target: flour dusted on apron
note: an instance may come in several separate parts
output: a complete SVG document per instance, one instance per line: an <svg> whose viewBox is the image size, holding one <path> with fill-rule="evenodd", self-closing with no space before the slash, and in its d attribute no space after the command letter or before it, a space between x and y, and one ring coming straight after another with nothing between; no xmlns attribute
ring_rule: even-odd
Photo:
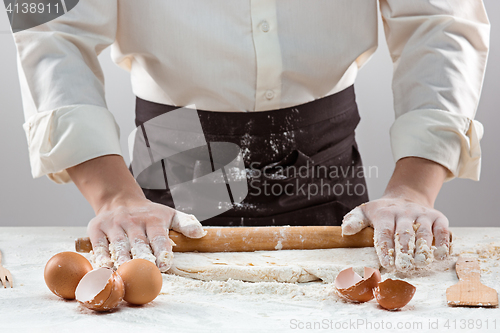
<svg viewBox="0 0 500 333"><path fill-rule="evenodd" d="M205 139L209 146L224 142L235 144L240 147L247 178L248 194L241 203L230 200L217 202L222 213L202 221L202 225L219 226L327 225L340 225L344 215L358 205L368 200L364 171L355 140L354 131L360 119L355 100L354 88L352 86L338 93L304 104L284 109L254 112L233 112L197 111ZM137 98L136 113L136 124L139 127L149 120L179 108L173 106L158 104ZM196 200L182 207L177 207L167 186L166 190L142 188L146 197L152 201L170 206L188 213L196 204ZM182 165L170 161L162 164L166 175L173 170L180 171L195 179L205 166L198 164L194 166Z"/></svg>

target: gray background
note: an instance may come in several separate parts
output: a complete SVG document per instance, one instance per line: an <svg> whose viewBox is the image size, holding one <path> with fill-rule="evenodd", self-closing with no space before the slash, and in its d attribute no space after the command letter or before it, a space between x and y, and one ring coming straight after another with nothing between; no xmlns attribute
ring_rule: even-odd
<svg viewBox="0 0 500 333"><path fill-rule="evenodd" d="M0 10L0 104L1 111L0 134L0 226L85 226L94 215L93 210L73 184L56 185L45 177L35 180L31 177L26 139L22 126L24 120L16 64L16 51L3 4ZM485 134L481 142L483 157L481 180L476 182L470 180L456 179L445 184L436 203L436 207L449 217L451 226L499 226L500 206L496 201L500 199L500 180L497 164L500 160L500 152L497 146L500 141L500 113L498 109L500 105L500 19L500 0L484 0L492 26L490 57L481 100L476 118L485 125ZM371 60L361 71L356 82L357 99L362 119L357 131L358 142L365 166L377 166L379 171L378 177L367 179L371 199L377 198L382 194L394 168L389 139L389 129L394 120L391 86L392 66L382 28L379 23L379 49ZM127 136L133 129L135 99L132 93L128 73L113 65L108 50L99 57L105 73L108 106L115 116L121 128L121 139L124 155L128 152L126 145Z"/></svg>

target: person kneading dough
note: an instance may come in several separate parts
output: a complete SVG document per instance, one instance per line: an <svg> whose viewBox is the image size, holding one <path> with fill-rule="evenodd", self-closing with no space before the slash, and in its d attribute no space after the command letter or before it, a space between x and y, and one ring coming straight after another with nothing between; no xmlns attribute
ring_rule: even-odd
<svg viewBox="0 0 500 333"><path fill-rule="evenodd" d="M192 238L204 237L201 221L206 226L342 225L343 234L350 235L373 225L376 249L381 265L404 270L427 265L434 259L447 257L449 246L449 220L433 206L443 182L458 177L479 180L482 125L474 119L480 94L489 46L489 23L482 1L379 0L303 1L195 1L81 0L71 11L53 20L15 34L32 173L35 178L45 175L57 183L74 182L97 214L87 226L98 265L119 265L134 256L155 261L162 272L168 270L172 261L172 244L167 234L170 228ZM369 201L360 157L354 133L360 119L355 99L354 84L358 72L377 49L378 5L382 16L387 40L394 64L393 87L396 119L389 132L396 166L382 198ZM138 177L136 165L126 166L119 144L119 129L105 102L104 80L97 56L110 45L113 62L131 73L133 91L136 96L136 136L148 147L144 158L154 160L157 151L186 140L170 140L172 131L188 133L192 139L190 153L163 159ZM196 154L211 154L220 142L239 147L248 191L244 197L231 196L217 202L220 213L194 218L198 203L216 197L212 190L184 193L178 187L186 182L187 176L209 182L216 169L214 159L204 165ZM175 115L183 120L172 129L154 132L154 121ZM202 136L192 135L192 128L202 129ZM174 218L176 210L185 212L184 218ZM214 184L222 178L213 177Z"/></svg>

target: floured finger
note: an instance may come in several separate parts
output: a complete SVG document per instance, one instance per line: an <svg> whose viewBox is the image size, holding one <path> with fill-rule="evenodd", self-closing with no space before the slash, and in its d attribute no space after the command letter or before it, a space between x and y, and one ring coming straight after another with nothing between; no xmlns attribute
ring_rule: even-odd
<svg viewBox="0 0 500 333"><path fill-rule="evenodd" d="M433 237L431 228L432 224L431 220L428 217L422 216L417 219L414 228L416 237L415 248L415 266L420 267L425 267L429 265L433 260L434 256L433 255L431 246Z"/></svg>
<svg viewBox="0 0 500 333"><path fill-rule="evenodd" d="M394 227L395 223L394 218L390 217L385 217L378 220L374 225L374 246L380 261L381 265L386 268L393 267L395 263L394 240Z"/></svg>
<svg viewBox="0 0 500 333"><path fill-rule="evenodd" d="M156 263L161 272L165 272L169 270L172 264L173 260L173 255L172 248L173 242L169 239L168 235L168 231L161 227L156 226L147 227L146 233L148 238L155 257L156 257Z"/></svg>
<svg viewBox="0 0 500 333"><path fill-rule="evenodd" d="M200 238L206 235L207 232L203 229L202 225L194 215L188 214L178 211L176 211L171 224L171 229L181 233L186 236L192 238Z"/></svg>
<svg viewBox="0 0 500 333"><path fill-rule="evenodd" d="M370 226L370 222L364 213L362 209L362 205L357 207L356 207L344 216L342 223L342 235L352 235L357 233L366 227Z"/></svg>
<svg viewBox="0 0 500 333"><path fill-rule="evenodd" d="M127 236L123 230L119 231L114 229L113 233L108 235L109 241L110 241L109 250L111 255L111 259L114 263L114 267L117 268L122 264L130 260L131 259L130 248L130 244Z"/></svg>
<svg viewBox="0 0 500 333"><path fill-rule="evenodd" d="M156 259L152 252L147 236L144 229L135 224L130 224L126 227L125 231L129 240L130 246L130 251L133 259L144 259L156 264Z"/></svg>
<svg viewBox="0 0 500 333"><path fill-rule="evenodd" d="M92 245L92 249L90 259L91 263L96 267L106 267L113 268L113 262L112 262L109 250L109 243L107 238L105 234L100 230L88 230L89 235Z"/></svg>
<svg viewBox="0 0 500 333"><path fill-rule="evenodd" d="M434 258L441 260L445 259L449 255L450 249L450 236L448 228L449 223L447 218L443 216L439 218L434 221L432 230L434 235L435 241Z"/></svg>

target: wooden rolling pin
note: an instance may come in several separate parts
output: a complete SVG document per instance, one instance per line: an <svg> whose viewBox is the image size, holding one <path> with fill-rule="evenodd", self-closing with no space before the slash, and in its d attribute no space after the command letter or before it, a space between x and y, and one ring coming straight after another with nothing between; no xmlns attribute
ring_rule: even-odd
<svg viewBox="0 0 500 333"><path fill-rule="evenodd" d="M354 235L342 237L341 226L302 226L300 227L215 227L205 228L207 235L199 239L192 239L174 231L169 231L169 237L176 243L172 251L179 252L243 252L300 249L315 249L359 247L373 247L373 229L369 227ZM77 238L75 245L77 252L90 252L92 248L90 238Z"/></svg>

